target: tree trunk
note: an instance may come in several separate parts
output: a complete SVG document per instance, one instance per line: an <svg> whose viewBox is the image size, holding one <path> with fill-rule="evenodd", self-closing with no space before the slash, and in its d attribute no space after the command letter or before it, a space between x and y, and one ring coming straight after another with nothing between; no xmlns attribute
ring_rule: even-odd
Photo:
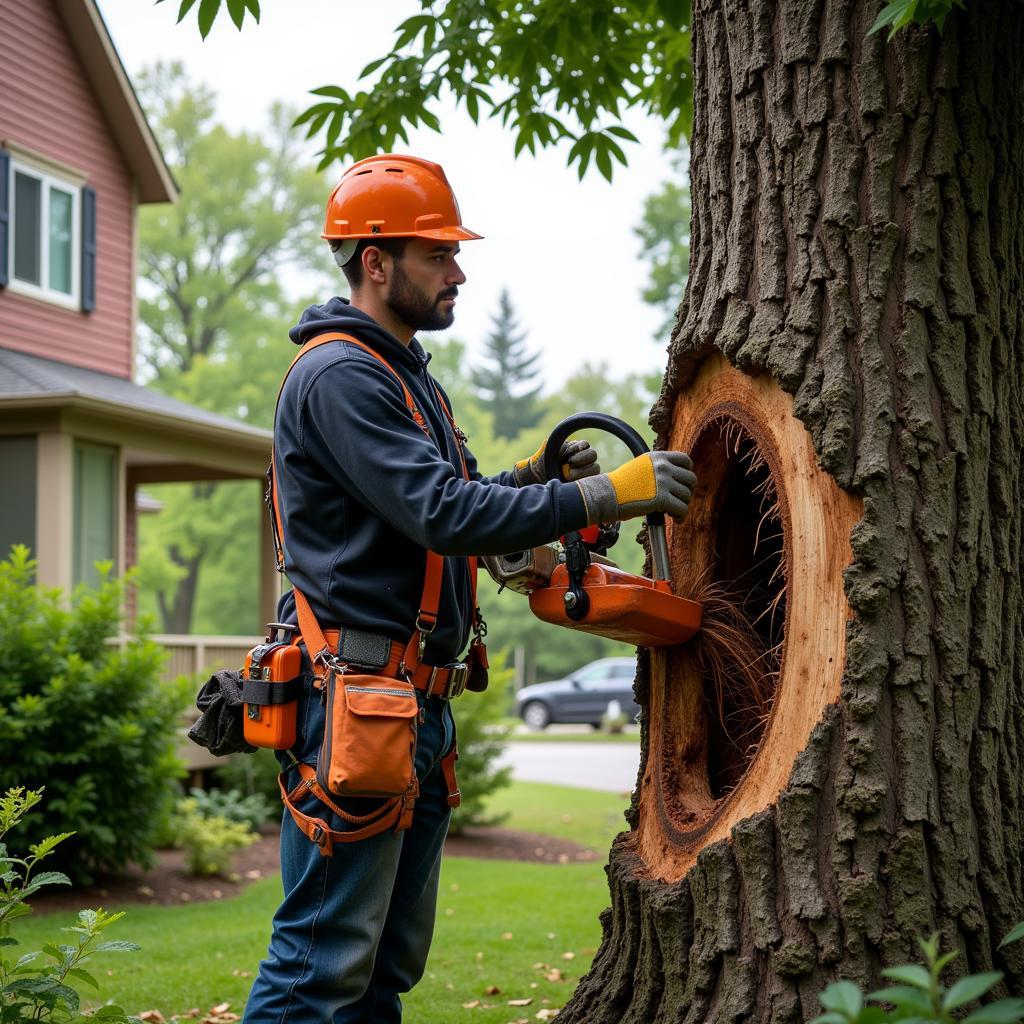
<svg viewBox="0 0 1024 1024"><path fill-rule="evenodd" d="M560 1022L802 1021L820 1012L817 993L838 976L873 985L885 965L918 958L915 936L940 931L944 948L962 950L957 970L1005 970L1010 990L1024 990L1024 958L1018 945L997 950L999 940L1024 914L1022 819L1024 736L1024 616L1020 579L1024 430L1024 144L1024 15L1011 0L973 0L944 27L866 36L881 4L849 0L695 0L692 29L694 88L692 270L672 341L664 387L652 419L661 446L690 446L701 483L688 521L669 538L678 590L722 586L746 610L770 662L768 703L748 698L734 678L716 690L706 665L687 648L641 658L637 695L644 707L642 764L626 833L612 848L602 946Z"/></svg>

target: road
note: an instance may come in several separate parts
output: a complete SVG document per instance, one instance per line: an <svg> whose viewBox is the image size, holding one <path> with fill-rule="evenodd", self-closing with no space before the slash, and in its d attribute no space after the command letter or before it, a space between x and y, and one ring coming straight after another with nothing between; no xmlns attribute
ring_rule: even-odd
<svg viewBox="0 0 1024 1024"><path fill-rule="evenodd" d="M544 782L618 793L629 793L635 786L640 757L640 743L562 742L520 742L510 741L499 763L512 766L514 779L518 781Z"/></svg>

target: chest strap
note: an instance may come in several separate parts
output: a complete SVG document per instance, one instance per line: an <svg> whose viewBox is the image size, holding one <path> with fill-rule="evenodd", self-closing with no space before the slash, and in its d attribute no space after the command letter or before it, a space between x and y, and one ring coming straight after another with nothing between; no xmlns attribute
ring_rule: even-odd
<svg viewBox="0 0 1024 1024"><path fill-rule="evenodd" d="M435 628L438 620L445 557L428 550L426 557L424 583L413 633L404 651L398 671L416 677L421 666L427 638ZM305 354L322 345L335 341L345 341L358 346L380 362L396 380L402 390L405 404L417 425L430 437L430 431L406 383L386 359L370 346L351 335L341 332L325 332L307 341L292 361L281 382L275 406L275 416L287 377L296 364ZM307 599L298 588L292 586L300 630L316 672L319 678L334 658L330 645ZM270 511L277 569L283 573L285 569L283 524L280 511L273 450L268 475L269 485L268 506ZM469 474L463 446L464 436L455 423L450 409L435 384L435 391L456 440L463 476L468 480ZM471 556L468 561L471 581L474 632L480 635L480 623L476 600L477 586L477 559Z"/></svg>

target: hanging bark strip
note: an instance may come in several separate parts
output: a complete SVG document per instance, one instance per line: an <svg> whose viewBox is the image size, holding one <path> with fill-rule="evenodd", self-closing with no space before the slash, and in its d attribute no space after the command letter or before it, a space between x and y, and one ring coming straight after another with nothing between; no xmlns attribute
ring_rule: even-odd
<svg viewBox="0 0 1024 1024"><path fill-rule="evenodd" d="M735 377L793 399L783 417L813 450L820 486L811 493L796 465L772 467L788 522L784 666L769 722L742 779L717 797L698 759L679 758L681 748L703 742L686 724L708 722L682 658L641 660L637 694L645 708L641 773L629 816L632 830L613 845L602 946L560 1020L598 1024L722 1021L797 1022L819 1013L818 992L838 976L872 985L884 965L915 958L915 936L939 929L944 947L961 949L960 970L1002 969L1016 992L1024 988L1024 956L1018 946L997 950L999 938L1024 916L1024 613L1021 596L1024 414L1024 5L1006 0L977 0L950 15L944 32L913 28L892 42L865 34L881 5L857 0L695 0L692 31L696 99L691 168L693 207L690 275L653 421L662 447L696 436L690 427L704 382L727 360ZM795 520L830 519L820 570L797 568ZM694 504L693 519L671 539L678 570L709 545L714 526ZM704 785L709 812L688 822L678 812ZM789 676L795 656L805 660L804 676ZM776 446L780 462L798 446Z"/></svg>

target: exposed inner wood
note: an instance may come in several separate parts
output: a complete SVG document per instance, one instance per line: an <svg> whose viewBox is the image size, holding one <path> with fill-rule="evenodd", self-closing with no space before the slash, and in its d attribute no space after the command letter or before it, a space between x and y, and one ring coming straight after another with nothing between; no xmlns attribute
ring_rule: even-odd
<svg viewBox="0 0 1024 1024"><path fill-rule="evenodd" d="M731 420L756 445L757 455L767 467L777 500L785 583L785 618L775 699L755 751L738 782L730 777L722 735L710 750L714 725L706 709L705 680L686 648L651 653L648 758L639 796L640 818L634 841L650 877L677 880L693 865L700 848L728 836L734 823L770 805L787 783L794 760L827 706L838 700L845 650L845 623L850 615L841 574L851 561L850 532L863 513L861 500L842 491L818 465L809 434L792 413L792 398L767 376L752 378L731 367L721 355L709 357L691 387L678 400L669 447L692 452L699 485L686 521L669 527L669 545L676 591L681 594L695 593L710 573L728 580L730 551L716 550L723 523L734 531L744 525L729 520L759 512L742 488L727 485L736 465L736 447L702 440L709 425ZM738 591L747 591L758 582L749 578L749 560L735 565L748 579L736 581ZM765 539L770 564L772 539ZM730 495L741 507L730 509Z"/></svg>

